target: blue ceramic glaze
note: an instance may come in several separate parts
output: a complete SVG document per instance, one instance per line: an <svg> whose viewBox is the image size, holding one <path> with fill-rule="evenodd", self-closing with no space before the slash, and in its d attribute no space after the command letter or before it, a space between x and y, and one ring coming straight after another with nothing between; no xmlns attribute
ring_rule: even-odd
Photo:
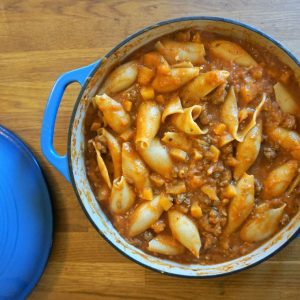
<svg viewBox="0 0 300 300"><path fill-rule="evenodd" d="M27 146L17 137L11 132L0 125L0 299L25 299L37 283L45 268L52 245L53 228L52 209L48 188L40 167L34 156Z"/></svg>
<svg viewBox="0 0 300 300"><path fill-rule="evenodd" d="M82 86L83 86L87 78L92 71L99 63L98 61L90 65L65 73L60 76L55 83L49 97L47 105L45 109L41 132L41 148L44 155L51 164L70 182L70 177L68 169L68 161L66 153L64 156L58 155L53 146L53 141L56 117L64 92L68 85L77 82Z"/></svg>

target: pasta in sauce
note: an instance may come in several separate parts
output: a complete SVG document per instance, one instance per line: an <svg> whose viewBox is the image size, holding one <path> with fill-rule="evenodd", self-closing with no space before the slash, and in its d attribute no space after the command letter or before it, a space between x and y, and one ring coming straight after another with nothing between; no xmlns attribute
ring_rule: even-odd
<svg viewBox="0 0 300 300"><path fill-rule="evenodd" d="M107 78L88 108L85 123L86 147L85 159L87 174L97 199L119 233L131 244L148 253L184 263L212 264L230 260L247 254L270 238L290 221L299 209L300 179L300 140L298 120L300 87L291 70L264 49L238 40L233 40L210 33L189 29L163 37L137 51L124 63L114 69Z"/></svg>

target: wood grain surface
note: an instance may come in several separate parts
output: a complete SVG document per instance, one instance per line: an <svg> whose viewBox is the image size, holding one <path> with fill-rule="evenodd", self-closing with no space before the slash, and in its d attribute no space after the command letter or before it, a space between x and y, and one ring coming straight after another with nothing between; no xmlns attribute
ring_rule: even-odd
<svg viewBox="0 0 300 300"><path fill-rule="evenodd" d="M267 262L246 271L223 278L204 280L192 280L169 277L152 272L128 260L110 246L100 237L82 212L71 186L67 182L42 156L40 148L40 131L44 108L50 91L56 78L62 73L88 64L99 58L121 40L142 27L164 19L192 15L205 15L229 17L248 23L270 34L284 44L300 58L300 36L299 32L300 0L281 0L183 1L160 0L138 1L83 1L75 0L61 1L19 0L11 1L1 0L0 5L0 123L14 131L28 143L42 164L51 187L55 218L55 233L52 253L45 272L29 299L36 299L245 299L300 299L300 239L294 241L282 251ZM75 84L68 88L63 100L56 125L55 146L60 153L65 152L68 123L73 104L79 91L79 86Z"/></svg>

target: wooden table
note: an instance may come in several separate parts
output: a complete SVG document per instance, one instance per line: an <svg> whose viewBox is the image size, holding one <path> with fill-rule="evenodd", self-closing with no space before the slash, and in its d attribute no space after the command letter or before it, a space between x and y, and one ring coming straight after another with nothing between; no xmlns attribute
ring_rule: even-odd
<svg viewBox="0 0 300 300"><path fill-rule="evenodd" d="M167 277L145 269L128 260L110 246L100 237L84 215L71 187L61 175L43 159L40 148L40 130L43 113L49 92L55 80L62 73L89 64L100 57L126 36L142 27L164 19L190 15L208 15L229 17L251 24L270 34L282 42L300 58L300 39L299 28L300 0L237 1L183 1L152 0L148 1L73 1L12 1L2 0L0 6L0 123L17 133L29 144L40 161L47 175L53 195L53 202L55 217L55 232L53 250L46 271L29 299L210 299L300 299L300 239L296 240L270 260L252 269L228 277L208 280L192 280ZM56 149L61 153L65 152L68 123L70 115L79 87L75 84L68 88L59 112L55 140Z"/></svg>

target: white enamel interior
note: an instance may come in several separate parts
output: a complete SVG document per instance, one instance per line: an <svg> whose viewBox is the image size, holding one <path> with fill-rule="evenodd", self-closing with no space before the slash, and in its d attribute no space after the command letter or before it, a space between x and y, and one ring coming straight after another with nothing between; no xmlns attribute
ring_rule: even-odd
<svg viewBox="0 0 300 300"><path fill-rule="evenodd" d="M284 245L296 232L299 227L300 219L300 213L292 219L289 225L267 242L250 254L231 261L220 264L210 265L185 265L148 255L126 242L117 232L101 209L92 192L86 174L84 162L84 145L83 126L85 114L88 104L98 89L105 75L115 63L125 59L130 53L146 44L152 40L171 32L185 28L194 27L201 30L217 32L225 35L239 37L255 44L261 45L267 48L293 69L297 77L300 78L300 73L299 66L281 49L273 44L270 40L251 30L238 25L221 21L220 20L189 20L179 21L154 27L150 30L142 33L130 40L122 46L100 66L88 85L76 109L75 118L72 127L70 145L71 162L75 184L83 205L90 218L99 231L118 249L134 260L144 265L162 272L170 273L176 275L182 275L194 277L199 276L215 276L242 269L264 259Z"/></svg>

